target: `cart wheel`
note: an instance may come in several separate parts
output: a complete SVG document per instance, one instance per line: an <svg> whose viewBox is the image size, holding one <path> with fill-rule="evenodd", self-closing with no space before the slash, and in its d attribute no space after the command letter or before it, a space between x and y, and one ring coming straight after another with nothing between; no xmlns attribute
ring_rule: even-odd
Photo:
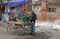
<svg viewBox="0 0 60 39"><path fill-rule="evenodd" d="M9 25L7 28L7 32L11 32L11 29Z"/></svg>
<svg viewBox="0 0 60 39"><path fill-rule="evenodd" d="M18 26L17 33L19 35L23 35L24 33L24 28L21 24L19 28Z"/></svg>
<svg viewBox="0 0 60 39"><path fill-rule="evenodd" d="M23 29L18 29L17 32L18 35L23 35L24 33Z"/></svg>

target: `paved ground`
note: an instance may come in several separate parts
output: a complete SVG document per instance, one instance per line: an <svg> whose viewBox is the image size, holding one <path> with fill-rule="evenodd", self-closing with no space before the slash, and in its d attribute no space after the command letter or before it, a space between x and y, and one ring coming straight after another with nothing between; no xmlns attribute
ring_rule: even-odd
<svg viewBox="0 0 60 39"><path fill-rule="evenodd" d="M50 37L48 37L43 33L38 34L35 36L28 35L20 36L12 34L7 32L5 27L0 27L0 39L48 39Z"/></svg>
<svg viewBox="0 0 60 39"><path fill-rule="evenodd" d="M0 39L60 39L60 32L56 31L58 32L53 33L49 32L46 32L42 33L44 32L36 34L36 36L27 35L21 36L20 36L13 34L9 33L6 31L6 27L3 26L2 28L1 26L3 25L0 25L0 35Z"/></svg>

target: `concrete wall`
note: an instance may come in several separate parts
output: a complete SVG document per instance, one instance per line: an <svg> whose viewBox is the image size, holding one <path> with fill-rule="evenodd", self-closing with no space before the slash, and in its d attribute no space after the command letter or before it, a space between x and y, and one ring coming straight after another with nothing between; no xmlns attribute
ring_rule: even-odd
<svg viewBox="0 0 60 39"><path fill-rule="evenodd" d="M48 5L48 8L56 8L56 12L58 12L59 14L60 10L60 5ZM40 12L42 8L41 5L35 5L34 7L33 5L33 10L37 12Z"/></svg>
<svg viewBox="0 0 60 39"><path fill-rule="evenodd" d="M56 8L56 12L60 12L60 5L55 5L51 4L53 5L48 5L48 8Z"/></svg>
<svg viewBox="0 0 60 39"><path fill-rule="evenodd" d="M37 21L46 20L44 19L48 20L51 20L60 19L60 5L56 4L48 4L48 2L44 2L44 1L40 4L42 5L32 5L34 6L34 10L37 16ZM47 12L48 10L48 8L56 8L56 12L51 13L53 12ZM41 13L41 11L42 11L42 12Z"/></svg>
<svg viewBox="0 0 60 39"><path fill-rule="evenodd" d="M42 5L36 5L38 6L34 6L34 11L39 12L40 12L42 7L40 6Z"/></svg>
<svg viewBox="0 0 60 39"><path fill-rule="evenodd" d="M56 12L45 12L46 14L46 21L47 20L51 21L56 19L60 19L60 5L48 5L48 8L56 8ZM34 8L34 10L37 15L37 21L41 21L42 19L42 17L45 18L45 17L42 16L45 15L45 14L42 15L41 9L42 11L42 6L40 5L35 5Z"/></svg>

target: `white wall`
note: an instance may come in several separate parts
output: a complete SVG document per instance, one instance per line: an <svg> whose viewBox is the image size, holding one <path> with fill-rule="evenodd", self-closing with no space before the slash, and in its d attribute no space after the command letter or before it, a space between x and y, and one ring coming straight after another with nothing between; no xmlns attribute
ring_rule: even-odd
<svg viewBox="0 0 60 39"><path fill-rule="evenodd" d="M41 10L41 5L36 5L34 6L33 4L32 9L33 10L37 12L40 12ZM60 5L48 5L48 8L56 8L56 12L58 12L59 14L60 10Z"/></svg>
<svg viewBox="0 0 60 39"><path fill-rule="evenodd" d="M39 0L32 0L32 3L34 3Z"/></svg>
<svg viewBox="0 0 60 39"><path fill-rule="evenodd" d="M47 7L52 8L56 8L56 12L60 12L60 5L50 5Z"/></svg>
<svg viewBox="0 0 60 39"><path fill-rule="evenodd" d="M34 11L39 12L41 11L41 5L36 5L38 6L34 6Z"/></svg>

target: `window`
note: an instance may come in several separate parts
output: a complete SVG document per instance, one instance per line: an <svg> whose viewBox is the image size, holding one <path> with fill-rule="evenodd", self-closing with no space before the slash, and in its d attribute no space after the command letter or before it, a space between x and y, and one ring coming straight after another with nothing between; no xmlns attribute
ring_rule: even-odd
<svg viewBox="0 0 60 39"><path fill-rule="evenodd" d="M49 7L48 12L56 12L56 8L50 8Z"/></svg>

